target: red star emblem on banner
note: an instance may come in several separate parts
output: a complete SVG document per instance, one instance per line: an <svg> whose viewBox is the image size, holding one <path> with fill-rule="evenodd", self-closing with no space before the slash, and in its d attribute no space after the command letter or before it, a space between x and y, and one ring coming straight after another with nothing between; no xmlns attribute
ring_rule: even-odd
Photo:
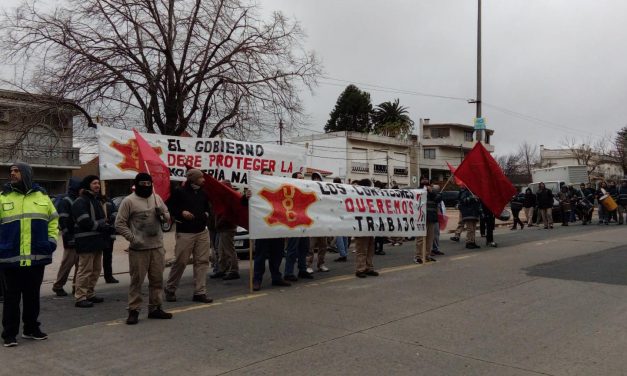
<svg viewBox="0 0 627 376"><path fill-rule="evenodd" d="M272 207L272 213L263 219L270 225L283 225L289 228L294 228L300 226L310 226L314 220L307 215L307 211L310 205L317 201L317 195L312 192L304 193L296 186L284 184L277 191L271 191L265 188L260 191L259 195L268 201Z"/></svg>
<svg viewBox="0 0 627 376"><path fill-rule="evenodd" d="M142 171L139 167L139 149L136 141L133 137L133 139L129 139L126 143L122 144L116 141L111 142L110 146L122 154L124 158L122 162L118 163L117 166L120 170L132 170L138 172ZM161 155L162 151L161 147L153 147L153 148L157 154Z"/></svg>

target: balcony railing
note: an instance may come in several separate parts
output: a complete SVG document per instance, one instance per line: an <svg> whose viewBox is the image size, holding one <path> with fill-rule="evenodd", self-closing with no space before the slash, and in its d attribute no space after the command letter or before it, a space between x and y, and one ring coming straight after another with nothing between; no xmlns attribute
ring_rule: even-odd
<svg viewBox="0 0 627 376"><path fill-rule="evenodd" d="M57 166L80 166L80 148L61 148L57 147L52 149L46 149L40 148L36 150L11 149L0 146L0 162L9 163L18 160L34 165Z"/></svg>
<svg viewBox="0 0 627 376"><path fill-rule="evenodd" d="M362 162L352 162L351 165L351 170L353 173L364 174L369 174L370 172L369 166L368 163Z"/></svg>
<svg viewBox="0 0 627 376"><path fill-rule="evenodd" d="M408 168L406 167L399 167L395 166L393 170L394 177L395 176L399 176L404 177L408 176Z"/></svg>
<svg viewBox="0 0 627 376"><path fill-rule="evenodd" d="M387 165L375 164L373 166L373 172L374 174L378 174L387 175L388 171L388 167Z"/></svg>

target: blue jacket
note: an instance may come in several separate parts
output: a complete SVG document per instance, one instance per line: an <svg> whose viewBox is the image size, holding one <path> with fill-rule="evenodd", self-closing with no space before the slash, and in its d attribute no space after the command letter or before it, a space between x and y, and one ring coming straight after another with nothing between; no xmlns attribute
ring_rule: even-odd
<svg viewBox="0 0 627 376"><path fill-rule="evenodd" d="M466 189L462 189L459 194L459 208L462 220L478 220L480 216L480 202L470 191Z"/></svg>

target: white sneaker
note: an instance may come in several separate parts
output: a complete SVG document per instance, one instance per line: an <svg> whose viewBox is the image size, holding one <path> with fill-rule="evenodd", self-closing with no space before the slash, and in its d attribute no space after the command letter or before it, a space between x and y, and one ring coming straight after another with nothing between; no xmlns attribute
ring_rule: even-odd
<svg viewBox="0 0 627 376"><path fill-rule="evenodd" d="M328 272L331 270L328 268L324 265L323 265L318 268L319 273L320 272Z"/></svg>
<svg viewBox="0 0 627 376"><path fill-rule="evenodd" d="M312 274L314 273L314 270L311 268L309 267L306 269L307 273Z"/></svg>

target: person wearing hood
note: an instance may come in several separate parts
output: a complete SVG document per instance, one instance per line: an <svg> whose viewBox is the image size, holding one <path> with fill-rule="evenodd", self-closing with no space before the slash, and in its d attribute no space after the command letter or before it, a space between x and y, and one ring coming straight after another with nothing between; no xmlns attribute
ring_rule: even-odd
<svg viewBox="0 0 627 376"><path fill-rule="evenodd" d="M69 295L63 288L69 277L72 267L74 267L74 276L72 282L73 291L75 291L76 279L76 275L78 267L78 256L75 249L74 228L74 223L72 215L72 205L78 197L80 193L81 179L77 177L69 178L67 195L58 203L57 211L59 215L59 229L62 234L63 244L64 248L63 253L63 257L58 271L56 280L52 287L53 292L58 296L62 297Z"/></svg>
<svg viewBox="0 0 627 376"><path fill-rule="evenodd" d="M194 291L192 301L203 303L211 303L213 300L207 296L206 285L206 278L209 268L210 244L207 225L211 210L208 197L202 188L205 180L201 171L197 169L188 169L186 175L187 179L185 185L176 189L173 193L168 203L176 223L175 261L170 270L165 289L166 300L170 302L176 301L176 291L191 255L193 259L193 269Z"/></svg>
<svg viewBox="0 0 627 376"><path fill-rule="evenodd" d="M137 324L139 320L139 313L142 303L141 286L148 275L149 289L148 319L171 319L173 315L162 310L163 274L165 266L165 251L163 245L163 234L161 226L162 221L169 221L170 217L168 210L161 197L153 191L152 177L145 173L138 173L134 179L135 191L121 201L115 221L115 229L130 243L128 252L130 281L128 300L128 316L126 324L131 325Z"/></svg>
<svg viewBox="0 0 627 376"><path fill-rule="evenodd" d="M102 206L98 198L101 189L99 176L94 175L88 175L81 182L81 193L72 205L72 214L75 225L75 245L79 260L77 273L75 295L75 306L79 308L91 308L96 303L102 303L104 299L95 295L95 288L101 272L103 251L107 248L110 242L110 236L115 233L115 229L108 223Z"/></svg>
<svg viewBox="0 0 627 376"><path fill-rule="evenodd" d="M537 200L536 196L530 188L526 188L524 196L523 204L523 208L528 227L534 227L533 218L534 211L537 205Z"/></svg>
<svg viewBox="0 0 627 376"><path fill-rule="evenodd" d="M537 200L537 204L539 211L539 217L541 217L544 224L544 229L553 229L553 221L552 214L553 202L554 198L551 190L546 188L544 182L540 182L538 186L538 191L536 194Z"/></svg>
<svg viewBox="0 0 627 376"><path fill-rule="evenodd" d="M481 247L476 244L476 231L477 223L481 214L480 203L478 199L466 186L462 186L459 193L459 206L460 216L466 229L466 248L471 249L477 249Z"/></svg>
<svg viewBox="0 0 627 376"><path fill-rule="evenodd" d="M44 340L49 337L41 330L38 320L40 308L40 290L43 279L45 266L52 262L52 255L57 246L56 240L58 236L58 215L51 200L41 187L33 183L33 172L31 167L24 163L15 163L10 166L10 182L6 184L0 197L0 266L4 273L6 286L2 318L4 347L18 346L16 338L20 325L20 300L24 301L22 314L23 326L22 338L37 340Z"/></svg>

